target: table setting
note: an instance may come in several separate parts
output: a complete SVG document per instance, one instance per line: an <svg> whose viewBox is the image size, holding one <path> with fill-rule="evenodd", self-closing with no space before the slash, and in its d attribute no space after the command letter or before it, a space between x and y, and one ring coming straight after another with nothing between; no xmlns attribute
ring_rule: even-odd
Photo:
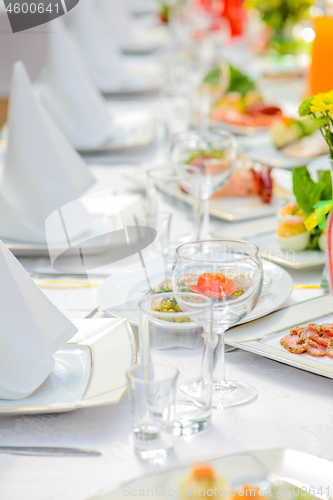
<svg viewBox="0 0 333 500"><path fill-rule="evenodd" d="M332 184L333 78L327 65L323 73L322 47L329 47L333 31L330 2L278 0L272 9L272 0L81 0L65 14L42 25L45 55L38 75L26 57L16 57L7 91L8 113L0 128L0 498L33 500L105 500L140 497L175 499L182 497L245 498L283 500L330 500L333 496L333 406L330 400L333 375L333 205Z"/></svg>

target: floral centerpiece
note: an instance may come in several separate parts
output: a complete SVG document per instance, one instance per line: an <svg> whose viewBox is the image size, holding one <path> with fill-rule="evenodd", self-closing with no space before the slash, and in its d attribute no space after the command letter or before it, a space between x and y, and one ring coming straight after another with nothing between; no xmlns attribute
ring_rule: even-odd
<svg viewBox="0 0 333 500"><path fill-rule="evenodd" d="M309 7L314 3L314 0L247 0L247 7L257 10L261 18L271 31L270 47L278 53L282 55L286 54L293 53L297 50L297 43L292 34L293 27L308 14Z"/></svg>

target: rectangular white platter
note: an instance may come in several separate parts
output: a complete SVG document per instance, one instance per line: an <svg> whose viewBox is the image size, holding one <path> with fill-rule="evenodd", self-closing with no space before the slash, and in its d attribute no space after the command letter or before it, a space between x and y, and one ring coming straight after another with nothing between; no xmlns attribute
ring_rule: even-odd
<svg viewBox="0 0 333 500"><path fill-rule="evenodd" d="M291 251L285 251L280 249L276 238L277 218L274 216L239 224L226 227L224 227L213 232L213 236L217 238L224 238L245 240L258 246L262 257L271 261L293 269L302 269L324 265L326 261L325 253L319 250L306 250L299 252Z"/></svg>
<svg viewBox="0 0 333 500"><path fill-rule="evenodd" d="M333 463L306 453L288 449L270 449L266 450L255 451L213 459L211 463L218 476L223 477L230 485L230 493L245 483L262 485L269 488L270 481L285 481L284 485L299 488L303 487L303 491L309 491L311 486L318 498L327 498L333 486ZM182 493L172 494L177 488L181 488L182 483L190 473L191 465L187 465L144 476L122 484L118 484L90 496L88 500L120 500L126 497L132 498L145 491L151 497L156 497L147 491L152 490L157 492L161 490L167 493L161 497L168 500L174 500L186 497ZM318 494L321 488L322 495Z"/></svg>
<svg viewBox="0 0 333 500"><path fill-rule="evenodd" d="M312 322L320 324L323 323L333 323L333 301L331 295L325 295L283 309L257 320L247 324L232 328L225 334L225 340L228 345L234 346L294 367L330 378L333 378L333 359L326 356L320 357L314 357L307 354L293 354L280 345L280 339L285 335L289 333L290 328L297 326L303 326Z"/></svg>

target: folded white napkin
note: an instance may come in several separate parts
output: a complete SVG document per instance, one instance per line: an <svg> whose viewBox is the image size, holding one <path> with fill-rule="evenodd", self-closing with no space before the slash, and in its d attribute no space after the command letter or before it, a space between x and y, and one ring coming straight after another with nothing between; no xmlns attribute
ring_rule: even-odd
<svg viewBox="0 0 333 500"><path fill-rule="evenodd" d="M131 39L136 28L127 5L123 1L115 0L97 0L96 6L98 11L117 44L121 44Z"/></svg>
<svg viewBox="0 0 333 500"><path fill-rule="evenodd" d="M0 186L0 237L11 240L35 243L46 243L45 222L50 214L64 205L79 198L95 181L82 159L69 144L42 106L35 95L23 63L18 61L14 66L11 88L8 121L8 144L4 164L4 169ZM89 216L83 206L75 205L75 221L72 238L89 230L90 224ZM52 236L54 242L62 242L64 238L63 228L55 227Z"/></svg>
<svg viewBox="0 0 333 500"><path fill-rule="evenodd" d="M78 150L82 149L97 148L109 139L110 118L105 101L92 82L82 63L81 57L72 41L67 34L61 19L57 18L51 24L48 36L48 47L46 61L41 77L37 84L38 95L45 107L71 144Z"/></svg>
<svg viewBox="0 0 333 500"><path fill-rule="evenodd" d="M78 330L49 300L33 281L21 265L0 240L0 316L1 320L0 337L0 399L19 399L27 397L37 389L44 381L52 370L54 363L53 354L65 344Z"/></svg>
<svg viewBox="0 0 333 500"><path fill-rule="evenodd" d="M84 0L79 3L73 11L72 22L71 26L74 39L80 51L92 80L99 90L106 93L115 87L120 86L126 81L127 77L126 69L123 63L121 55L106 27L96 10L95 6L91 0Z"/></svg>

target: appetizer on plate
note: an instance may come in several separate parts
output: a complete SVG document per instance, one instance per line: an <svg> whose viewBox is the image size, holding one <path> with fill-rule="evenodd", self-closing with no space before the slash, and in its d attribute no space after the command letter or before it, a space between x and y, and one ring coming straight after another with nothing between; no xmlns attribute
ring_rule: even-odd
<svg viewBox="0 0 333 500"><path fill-rule="evenodd" d="M224 500L230 500L230 496L231 488L228 482L223 478L217 475L212 466L205 462L197 462L193 464L191 472L181 485L182 491L187 491L191 492L191 498L195 500L203 498L201 497L211 496L210 491L215 492L214 496L220 498L224 498Z"/></svg>
<svg viewBox="0 0 333 500"><path fill-rule="evenodd" d="M293 190L296 200L288 203L278 211L278 225L276 237L279 245L282 250L300 251L308 249L325 251L326 243L326 220L328 212L322 212L322 219L318 221L316 209L321 205L320 204L332 199L332 188L331 175L330 171L318 170L318 182L313 181L307 167L296 167L293 171Z"/></svg>
<svg viewBox="0 0 333 500"><path fill-rule="evenodd" d="M274 189L274 182L271 174L272 168L250 160L244 156L238 155L235 169L228 182L220 189L213 194L212 198L229 197L259 197L263 203L269 204L272 200ZM227 168L229 168L229 162L224 162L222 151L198 151L193 153L191 157L186 163L200 167L204 173L221 173Z"/></svg>
<svg viewBox="0 0 333 500"><path fill-rule="evenodd" d="M281 119L271 126L270 133L275 147L280 150L286 156L294 158L307 158L324 154L328 154L328 147L320 132L314 123L313 119L309 117L297 119L286 117L281 117Z"/></svg>
<svg viewBox="0 0 333 500"><path fill-rule="evenodd" d="M264 103L261 94L256 88L255 82L239 70L229 65L226 67L218 67L211 71L204 79L204 86L210 90L212 98L216 100L211 110L211 118L215 121L228 123L232 125L238 125L246 127L265 128L269 127L282 116L282 112L280 108L274 105ZM220 97L217 97L219 88L221 88ZM228 83L226 86L226 79Z"/></svg>
<svg viewBox="0 0 333 500"><path fill-rule="evenodd" d="M319 325L311 322L307 327L295 327L290 329L290 333L281 338L280 343L285 349L294 354L298 354L307 353L315 357L320 357L327 356L333 359L333 324L325 324Z"/></svg>

